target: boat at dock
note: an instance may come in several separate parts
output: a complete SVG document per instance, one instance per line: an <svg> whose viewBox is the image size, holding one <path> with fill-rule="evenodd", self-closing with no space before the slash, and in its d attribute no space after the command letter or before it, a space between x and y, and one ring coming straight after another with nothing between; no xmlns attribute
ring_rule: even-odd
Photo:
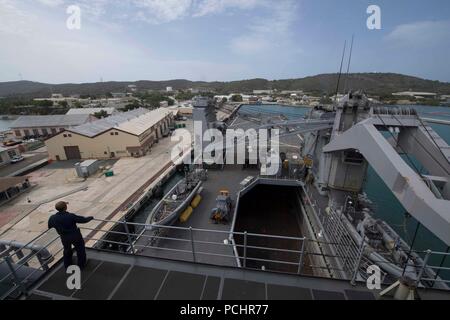
<svg viewBox="0 0 450 320"><path fill-rule="evenodd" d="M148 225L147 229L153 230L154 226L165 225L172 225L177 220L184 210L186 210L195 196L201 192L202 181L206 179L206 171L201 169L196 169L186 172L185 178L184 178L177 183L162 199L153 209L147 219L146 224Z"/></svg>

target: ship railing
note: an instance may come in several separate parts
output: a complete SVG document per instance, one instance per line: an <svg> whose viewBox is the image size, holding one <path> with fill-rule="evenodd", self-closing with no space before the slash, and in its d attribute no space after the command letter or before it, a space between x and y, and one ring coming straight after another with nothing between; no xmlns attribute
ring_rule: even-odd
<svg viewBox="0 0 450 320"><path fill-rule="evenodd" d="M305 238L265 235L244 232L238 232L192 228L187 228L172 226L146 225L145 229L152 229L152 231L136 234L121 231L105 230L100 230L92 228L80 228L92 231L99 231L104 233L104 235L86 239L87 240L95 241L101 245L103 243L116 245L126 247L125 252L134 254L141 253L145 254L146 249L161 251L172 251L176 252L189 253L192 262L198 262L198 257L202 255L223 257L235 260L236 256L233 252L232 247L234 246L245 253L240 257L245 262L251 260L257 261L276 262L289 265L298 265L298 262L281 261L248 257L246 253L248 249L255 249L294 254L300 256L303 251L300 250L261 246L248 243L250 238L281 239L288 241L295 241L304 242ZM225 253L220 253L201 251L201 245L208 245L202 249L212 248L208 246L219 246L229 248L229 254ZM159 246L157 242L167 241L178 242L185 245L173 245L173 247ZM137 226L141 224L119 221L112 221L98 220L104 222L114 222L125 225ZM238 236L242 237L244 244L230 241L230 236ZM163 232L155 233L156 230L174 231L172 233L184 233L180 236L174 235L169 235L169 232ZM204 240L212 237L201 235L204 234L215 235L216 241ZM117 237L113 240L107 238L112 235L122 237L123 241L117 239ZM144 239L158 240L152 241L152 245L145 244ZM138 242L134 239L139 236Z"/></svg>
<svg viewBox="0 0 450 320"><path fill-rule="evenodd" d="M291 273L315 275L316 271L329 270L346 273L345 280L349 280L353 283L367 280L367 268L378 262L367 259L365 255L367 249L364 243L356 247L356 257L350 253L354 248L353 244L344 243L340 241L333 241L310 239L303 237L293 237L242 232L168 226L145 225L137 223L120 221L98 220L102 222L115 223L132 226L142 226L146 228L160 229L166 231L156 235L143 233L135 234L111 230L107 231L87 228L92 231L100 231L107 235L118 235L123 237L123 241L112 240L105 237L90 238L100 244L110 244L123 247L125 252L131 254L146 255L161 251L185 254L184 256L171 256L171 258L195 262L210 263L208 257L220 257L220 263L234 261L238 267L255 268L255 265L266 270L278 271ZM252 244L255 238L266 240L271 239L281 240L285 242L295 242L295 248L277 247L260 244ZM350 261L345 269L338 265L327 265L311 263L313 257L322 257L326 259L338 259ZM289 256L281 259L262 258L254 255L250 256L249 251L255 253L270 252ZM321 252L312 249L309 244L317 244L321 246L330 246L341 249L331 252ZM423 274L417 280L418 284L424 280L431 282L438 281L450 283L437 277L434 279L422 279ZM222 239L223 241L204 240L212 237L202 237L201 234L217 235L216 239ZM415 253L424 257L428 251L412 250L408 254ZM151 245L143 243L143 239L157 240ZM433 267L427 264L428 259L424 259L423 270ZM185 244L180 249L180 245L167 246L168 242ZM223 251L212 249L214 247L220 247L230 249ZM386 277L386 273L381 269L382 283ZM410 261L406 266L417 266ZM172 235L168 231L175 231L176 235ZM448 271L446 267L441 266L443 271ZM157 244L165 241L164 245ZM135 241L139 237L141 242ZM433 256L439 252L432 252ZM182 232L184 236L179 237ZM125 230L130 230L128 226Z"/></svg>
<svg viewBox="0 0 450 320"><path fill-rule="evenodd" d="M10 297L17 297L23 294L27 294L30 287L40 275L48 271L52 264L57 262L55 258L62 255L63 248L59 240L60 238L54 230L46 230L27 243L13 248L2 248L3 250L0 254L0 300Z"/></svg>
<svg viewBox="0 0 450 320"><path fill-rule="evenodd" d="M317 257L328 259L353 259L353 256L341 255L338 250L334 253L315 250L313 244L320 246L335 246L346 248L342 242L332 243L325 241L305 238L219 230L213 230L172 226L160 226L121 221L94 219L100 222L124 226L121 230L81 227L81 231L89 231L89 235L84 239L88 242L95 242L94 246L101 250L117 252L117 248L124 254L155 257L209 264L236 266L243 268L264 270L319 277L323 271L344 272L350 274L343 279L350 281L354 285L358 282L365 280L360 278L361 268L365 267L364 255L366 248L364 242L358 249L356 260L347 271L336 265L325 265L321 263L314 263ZM32 240L28 245L41 242L41 250L22 256L25 247L14 251L9 252L0 259L0 265L4 269L9 270L6 275L2 275L0 281L0 300L20 294L27 294L38 277L47 271L51 263L43 265L37 256L45 250L52 253L54 257L61 257L63 248L60 243L59 238L53 230L47 230ZM450 272L450 268L445 266L443 258L440 265L430 265L431 256L447 258L450 254L446 253L428 250L415 252L424 256L424 264L416 281L419 287L422 283L428 283L427 287L433 287L438 282L440 288L450 282L438 276L441 272ZM155 235L150 232L144 234L131 232L139 225L147 230L151 228L165 230L166 232ZM283 246L269 245L270 240L283 241ZM151 246L144 240L157 240ZM437 273L429 275L428 269L434 269ZM230 236L235 240L229 242Z"/></svg>
<svg viewBox="0 0 450 320"><path fill-rule="evenodd" d="M441 276L444 271L448 275L450 275L450 267L444 266L447 259L450 255L448 247L446 252L439 252L435 251L427 250L423 259L424 263L422 268L420 274L418 281L431 283L431 288L436 287L437 284L440 288L449 289L450 287L450 276L448 277ZM433 265L437 262L431 262L433 257L438 258L439 261L439 265ZM426 272L427 270L431 270L431 272Z"/></svg>
<svg viewBox="0 0 450 320"><path fill-rule="evenodd" d="M280 170L276 174L272 175L261 173L258 176L259 179L267 179L283 181L294 181L298 183L299 184L303 184L300 173L300 168L290 168L287 173ZM295 169L299 169L296 172Z"/></svg>
<svg viewBox="0 0 450 320"><path fill-rule="evenodd" d="M304 192L306 203L313 212L318 226L323 232L323 236L329 244L327 246L328 251L335 253L336 258L332 261L343 269L344 274L337 275L345 279L351 277L353 278L355 266L359 259L359 255L360 249L357 243L352 239L342 221L341 216L339 216L333 208L329 208L329 212L325 212L325 208L321 207L317 200L313 200L315 197L308 185L305 185ZM366 259L363 255L360 262L363 267L366 263Z"/></svg>
<svg viewBox="0 0 450 320"><path fill-rule="evenodd" d="M130 233L125 231L103 230L84 227L80 228L93 232L100 232L105 234L87 238L86 241L95 241L98 248L108 250L114 247L124 253L142 255L151 255L160 251L174 253L187 254L183 256L169 256L173 258L195 262L209 263L208 259L198 259L202 256L223 258L229 262L233 261L235 266L251 268L250 263L259 262L263 269L268 270L280 271L280 267L262 267L261 263L286 266L286 272L304 274L302 270L306 268L312 270L332 269L336 271L344 271L339 268L321 265L314 265L307 262L307 257L324 256L322 252L308 250L308 243L329 244L323 241L314 240L301 237L293 237L230 231L215 230L169 226L145 225L144 227L156 230L174 231L176 233L185 232L183 237L173 235L169 237L168 232L145 234L147 233ZM257 238L266 240L271 239L281 240L285 242L296 242L296 249L290 249L251 244ZM287 259L270 259L250 256L249 250L256 250L260 254L265 251L290 255ZM212 237L201 237L202 232L214 235L221 235L216 239L223 239L223 241L212 241L204 240ZM138 223L118 221L98 220L104 222L135 226L142 225ZM228 248L228 251L212 250L208 251L213 246ZM144 239L153 240L151 245L145 244ZM327 258L338 258L330 254ZM158 243L165 241L164 245L158 245ZM134 237L139 237L140 241L136 241ZM173 243L180 243L185 245L175 245ZM199 249L203 244L203 251ZM172 247L168 246L171 241Z"/></svg>
<svg viewBox="0 0 450 320"><path fill-rule="evenodd" d="M367 257L367 253L379 253L381 256L385 251L378 250L364 246L364 240L359 245L353 239L345 226L341 215L331 206L327 212L320 208L319 204L315 198L310 187L305 184L304 192L307 203L319 218L319 224L321 228L325 230L326 241L335 253L336 259L341 262L337 264L347 272L343 279L350 277L353 280L366 281L370 275L368 273L369 267L380 266L398 266L397 264L383 260L374 260ZM450 285L450 281L440 278L440 274L445 273L445 278L450 280L450 268L444 266L449 249L445 252L431 251L430 255L427 250L419 250L396 248L396 250L405 254L408 258L408 262L403 264L403 276L407 267L413 267L419 270L415 280L418 285L424 284L428 287L436 287L436 284L440 284L440 288L448 289L445 286ZM382 282L391 282L392 279L387 272L380 268ZM414 255L420 257L423 262L421 263L414 262ZM431 265L429 261L439 262L439 265Z"/></svg>

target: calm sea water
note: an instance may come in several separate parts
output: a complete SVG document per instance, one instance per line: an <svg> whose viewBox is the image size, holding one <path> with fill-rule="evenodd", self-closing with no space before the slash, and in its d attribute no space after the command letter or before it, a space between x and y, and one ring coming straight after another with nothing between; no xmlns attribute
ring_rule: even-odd
<svg viewBox="0 0 450 320"><path fill-rule="evenodd" d="M411 243L417 223L415 219L405 215L406 211L383 181L371 167L369 168L365 185L365 191L368 195L376 204L377 209L375 214L379 218L387 222L409 243ZM283 114L289 118L296 118L301 117L307 113L310 109L306 108L275 105L244 105L241 110L245 112L254 113L264 113ZM414 246L414 250L425 250L430 249L436 251L446 251L446 245L425 228L421 225ZM436 118L450 120L450 108L446 107L437 107L416 105L411 107L415 108L421 116L429 118ZM432 124L433 129L450 145L450 126L436 124ZM432 265L438 265L441 261L441 257L434 256L430 261ZM446 278L450 278L450 272L440 274ZM447 258L445 265L450 267L450 258Z"/></svg>
<svg viewBox="0 0 450 320"><path fill-rule="evenodd" d="M0 133L1 131L5 131L9 130L11 123L15 120L4 120L0 119Z"/></svg>

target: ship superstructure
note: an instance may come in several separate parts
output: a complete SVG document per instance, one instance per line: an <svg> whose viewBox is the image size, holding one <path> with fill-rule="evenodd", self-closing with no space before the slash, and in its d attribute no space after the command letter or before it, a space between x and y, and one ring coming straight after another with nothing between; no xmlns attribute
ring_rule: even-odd
<svg viewBox="0 0 450 320"><path fill-rule="evenodd" d="M317 108L311 111L308 118L319 119L334 117L333 128L307 133L302 151L304 156L311 157L314 161L311 172L312 188L312 196L316 199L325 197L328 201L318 201L323 204L319 219L326 220L322 225L326 235L332 240L347 238L348 243L355 243L354 258L356 260L356 248L363 244L368 245L362 257L367 259L366 264L378 265L391 278L409 277L415 279L424 271L429 279L437 276L433 271L423 267L423 261L387 223L374 217L373 204L363 191L368 165L370 164L410 214L448 245L449 211L450 206L448 192L450 148L431 127L425 125L412 108L395 108L371 107L367 98L362 92L350 92L332 109ZM422 172L416 169L418 165L411 161L411 157L420 161ZM336 223L343 226L339 229L334 228Z"/></svg>

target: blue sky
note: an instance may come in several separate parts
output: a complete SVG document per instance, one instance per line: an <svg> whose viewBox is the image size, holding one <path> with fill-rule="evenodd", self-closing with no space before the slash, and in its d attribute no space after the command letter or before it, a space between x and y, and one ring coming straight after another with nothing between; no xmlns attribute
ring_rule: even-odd
<svg viewBox="0 0 450 320"><path fill-rule="evenodd" d="M2 46L0 53L0 82L24 79L52 83L121 80L159 80L184 78L194 80L236 80L260 77L271 79L294 78L337 71L344 41L356 35L351 72L394 72L414 75L433 80L450 81L450 1L446 0L239 0L0 0L0 39ZM65 26L68 15L65 11L69 5L78 5L81 9L81 30L70 30ZM369 5L378 5L381 10L381 30L369 30L366 25L367 16L366 10Z"/></svg>

